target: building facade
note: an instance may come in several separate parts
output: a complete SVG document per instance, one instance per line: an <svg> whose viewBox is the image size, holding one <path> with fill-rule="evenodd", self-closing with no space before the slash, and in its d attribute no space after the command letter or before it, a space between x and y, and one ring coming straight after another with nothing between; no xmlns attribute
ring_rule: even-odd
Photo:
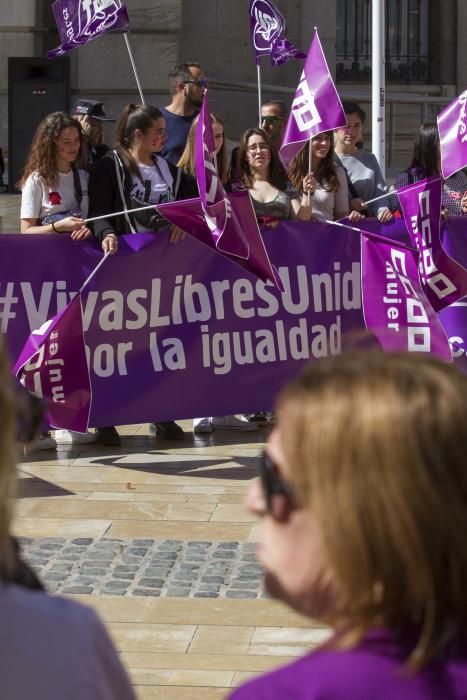
<svg viewBox="0 0 467 700"><path fill-rule="evenodd" d="M169 102L166 77L170 66L181 60L199 61L212 83L210 98L212 108L225 118L228 137L235 139L257 119L256 69L249 41L248 0L126 0L131 22L130 40L147 103L162 105ZM417 95L454 95L467 88L467 2L463 0L386 0L387 39L387 92ZM273 0L286 18L288 38L304 51L308 49L315 25L318 29L331 71L337 78L338 87L342 94L358 94L364 102L369 102L371 54L371 0ZM116 116L125 103L138 100L136 85L122 35L109 34L70 54L72 99L83 97L102 100L108 113ZM7 59L11 56L45 56L47 51L59 43L51 8L51 0L19 0L14 3L2 3L0 17L0 145L5 151L8 143L8 84ZM263 98L281 97L288 102L297 83L302 64L296 60L273 70L263 58L262 78L264 85Z"/></svg>

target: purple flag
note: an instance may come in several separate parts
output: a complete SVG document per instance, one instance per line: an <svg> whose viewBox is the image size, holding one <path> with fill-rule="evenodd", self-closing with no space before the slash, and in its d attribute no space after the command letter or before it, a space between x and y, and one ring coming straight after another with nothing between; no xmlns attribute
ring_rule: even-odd
<svg viewBox="0 0 467 700"><path fill-rule="evenodd" d="M390 243L373 236L367 236L362 232L361 240L362 270L362 301L366 327L371 331L385 351L402 351L432 353L446 361L452 361L450 346L440 322L424 294L419 282L418 265L418 257L415 251L399 243Z"/></svg>
<svg viewBox="0 0 467 700"><path fill-rule="evenodd" d="M63 54L81 46L103 34L112 31L129 32L129 19L126 7L120 0L55 0L52 7L60 37L61 45L47 54L49 59Z"/></svg>
<svg viewBox="0 0 467 700"><path fill-rule="evenodd" d="M464 297L467 293L467 271L458 263L448 256L442 246L440 237L441 211L441 194L442 184L440 178L431 178L397 190L406 225L413 244L418 250L420 254L420 274L422 285L429 300L435 311L439 311Z"/></svg>
<svg viewBox="0 0 467 700"><path fill-rule="evenodd" d="M467 90L465 90L437 116L437 120L440 139L441 157L441 169L444 178L448 178L454 173L462 169L467 166L467 115L466 111L467 97Z"/></svg>
<svg viewBox="0 0 467 700"><path fill-rule="evenodd" d="M62 428L83 432L87 431L91 406L91 387L85 349L81 301L79 292L66 308L31 333L14 367L14 373L21 381L25 388L44 398L48 413L47 417L51 427Z"/></svg>
<svg viewBox="0 0 467 700"><path fill-rule="evenodd" d="M207 224L200 198L167 203L157 206L158 211L171 223L177 226L194 238L225 257L265 282L270 280L276 288L283 291L283 285L279 274L275 266L271 263L261 235L258 229L250 195L247 191L227 194L230 210L237 223L251 234L252 230L252 219L255 221L257 233L250 237L248 243L248 256L244 257L232 254L218 246L210 228Z"/></svg>
<svg viewBox="0 0 467 700"><path fill-rule="evenodd" d="M309 139L323 132L346 126L347 122L342 104L329 71L317 31L315 31L305 65L295 94L280 151L281 158L287 168L292 159L299 153Z"/></svg>
<svg viewBox="0 0 467 700"><path fill-rule="evenodd" d="M275 66L282 65L292 58L298 58L302 59L306 58L306 54L300 51L291 43L285 37L285 19L273 4L268 0L250 0L250 20L251 40L255 55L257 66L260 62L261 56L266 55L270 56L271 65Z"/></svg>
<svg viewBox="0 0 467 700"><path fill-rule="evenodd" d="M203 242L207 242L205 225L210 233L210 241L208 245L238 263L264 280L270 279L279 289L283 289L277 272L270 262L260 234L256 217L250 199L249 193L245 193L248 203L244 202L245 197L235 198L226 194L213 157L214 147L212 132L212 123L207 94L206 93L197 125L195 151L197 180L200 195L199 200L193 200L196 211L199 203L201 211L194 214L193 209L183 201L157 207L163 216ZM183 218L187 216L196 218L191 226L188 221L183 225L175 221L174 217L180 222L180 213ZM199 232L200 214L204 225L202 234Z"/></svg>

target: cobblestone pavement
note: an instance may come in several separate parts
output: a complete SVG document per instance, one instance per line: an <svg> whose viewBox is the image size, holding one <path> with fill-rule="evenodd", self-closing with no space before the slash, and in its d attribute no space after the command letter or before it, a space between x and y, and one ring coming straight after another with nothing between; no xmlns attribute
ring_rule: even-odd
<svg viewBox="0 0 467 700"><path fill-rule="evenodd" d="M136 596L253 599L264 597L262 570L254 554L254 543L188 541L172 540L135 539L131 540L79 538L72 539L58 538L19 538L24 557L39 575L49 591L74 594L108 594L122 596Z"/></svg>

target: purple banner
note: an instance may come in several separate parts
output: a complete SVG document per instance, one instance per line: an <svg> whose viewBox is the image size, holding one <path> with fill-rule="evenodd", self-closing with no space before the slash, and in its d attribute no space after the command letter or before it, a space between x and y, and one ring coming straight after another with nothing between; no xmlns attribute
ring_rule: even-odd
<svg viewBox="0 0 467 700"><path fill-rule="evenodd" d="M261 56L269 55L271 64L275 66L282 65L292 58L306 59L306 54L300 51L285 38L285 18L269 0L250 0L250 8L249 6L251 40L257 65L259 65Z"/></svg>
<svg viewBox="0 0 467 700"><path fill-rule="evenodd" d="M317 31L315 31L303 71L295 94L280 151L281 158L287 168L290 162L301 150L308 140L323 132L345 126L347 123L342 104L331 77Z"/></svg>
<svg viewBox="0 0 467 700"><path fill-rule="evenodd" d="M15 365L13 372L26 388L44 399L47 409L47 418L50 426L83 432L87 431L91 405L91 387L88 367L86 359L81 303L81 297L78 293L67 307L31 333Z"/></svg>
<svg viewBox="0 0 467 700"><path fill-rule="evenodd" d="M340 353L365 331L360 284L360 237L353 231L318 223L284 222L275 230L262 232L270 258L278 262L285 289L284 293L218 255L212 247L202 246L190 237L171 245L167 231L122 237L117 255L110 257L82 294L83 324L92 388L91 425L112 425L208 415L223 415L272 408L278 391L309 361ZM12 357L17 358L31 331L41 326L68 303L103 255L95 241L73 242L68 235L0 235L0 319ZM451 220L443 228L445 237L454 240L467 258L467 245L463 220ZM374 223L375 231L403 236L402 222L396 226ZM463 327L450 327L449 337L467 338L467 318Z"/></svg>
<svg viewBox="0 0 467 700"><path fill-rule="evenodd" d="M419 285L418 254L405 246L395 243L388 243L369 236L361 235L362 257L362 296L365 321L367 327L377 339L383 349L389 351L401 351L431 353L446 361L452 361L450 347L442 326Z"/></svg>
<svg viewBox="0 0 467 700"><path fill-rule="evenodd" d="M456 303L440 312L439 317L442 324L448 337L454 362L463 373L467 374L467 298L462 301Z"/></svg>
<svg viewBox="0 0 467 700"><path fill-rule="evenodd" d="M438 115L437 120L440 139L441 157L441 168L444 179L448 177L467 166L467 90L465 90Z"/></svg>
<svg viewBox="0 0 467 700"><path fill-rule="evenodd" d="M440 177L425 180L398 190L398 194L406 225L413 244L420 252L420 274L422 285L429 300L435 311L439 311L464 297L467 293L467 270L447 255L441 243L440 231L441 221L441 191L442 185Z"/></svg>
<svg viewBox="0 0 467 700"><path fill-rule="evenodd" d="M128 32L130 27L126 6L119 0L55 0L52 7L60 37L61 45L53 50L49 51L47 55L49 59L61 55L81 46L107 32Z"/></svg>

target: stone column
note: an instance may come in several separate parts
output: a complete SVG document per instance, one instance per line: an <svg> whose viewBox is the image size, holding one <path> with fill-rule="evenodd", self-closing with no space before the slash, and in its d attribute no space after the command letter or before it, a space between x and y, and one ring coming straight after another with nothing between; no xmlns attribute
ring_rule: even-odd
<svg viewBox="0 0 467 700"><path fill-rule="evenodd" d="M457 69L456 53L457 35L459 24L457 20L457 0L430 0L430 32L432 39L430 43L431 65L432 83L444 86L455 86Z"/></svg>

